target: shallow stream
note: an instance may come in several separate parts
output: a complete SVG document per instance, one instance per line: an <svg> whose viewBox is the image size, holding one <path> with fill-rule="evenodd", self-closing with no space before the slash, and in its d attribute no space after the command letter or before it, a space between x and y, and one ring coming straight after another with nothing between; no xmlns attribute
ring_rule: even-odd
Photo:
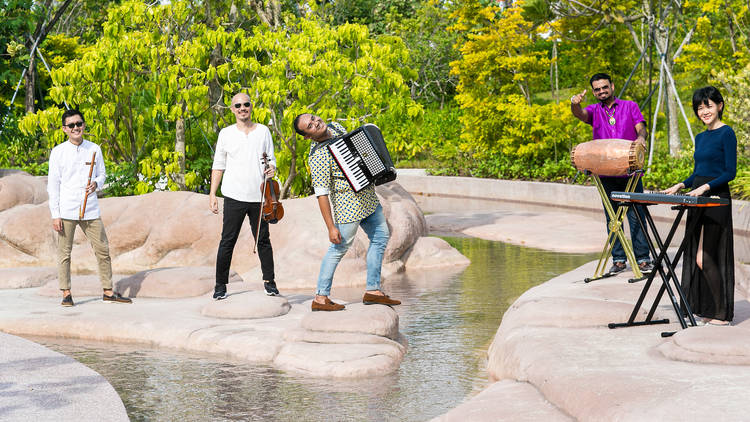
<svg viewBox="0 0 750 422"><path fill-rule="evenodd" d="M472 238L444 238L471 260L472 264L463 271L453 275L424 274L386 284L385 290L405 303L396 308L400 317L400 330L409 341L408 351L398 372L384 377L353 381L309 379L277 370L271 367L222 360L212 356L191 354L126 345L69 342L59 339L33 339L52 349L73 357L101 374L115 387L133 421L220 421L224 420L261 421L424 421L444 413L487 386L486 352L506 310L524 291L559 274L569 271L597 257L590 254L561 254ZM340 298L334 285L333 298Z"/></svg>

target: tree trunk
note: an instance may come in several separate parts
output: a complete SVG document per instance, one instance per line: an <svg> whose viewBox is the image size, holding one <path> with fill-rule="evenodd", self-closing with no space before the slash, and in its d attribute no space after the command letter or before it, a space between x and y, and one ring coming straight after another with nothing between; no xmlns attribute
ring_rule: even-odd
<svg viewBox="0 0 750 422"><path fill-rule="evenodd" d="M36 110L34 99L37 79L36 64L36 50L45 39L49 31L58 21L72 0L65 0L59 7L48 23L46 21L46 15L38 22L31 39L27 40L25 44L29 50L30 57L28 70L25 77L25 108L27 113L32 113ZM50 10L52 4L52 0L46 0L43 6L45 13Z"/></svg>
<svg viewBox="0 0 750 422"><path fill-rule="evenodd" d="M184 118L181 117L177 119L176 126L175 150L178 154L179 172L172 176L173 179L178 186L180 190L186 190L185 179L185 123Z"/></svg>
<svg viewBox="0 0 750 422"><path fill-rule="evenodd" d="M214 133L219 133L219 126L218 124L219 116L223 113L221 100L223 95L223 90L222 86L218 80L218 78L212 78L208 84L208 94L212 115L212 126ZM216 67L220 65L223 60L222 49L222 45L217 45L211 52L209 60L209 65Z"/></svg>
<svg viewBox="0 0 750 422"><path fill-rule="evenodd" d="M35 106L35 98L36 78L37 74L36 69L36 55L32 54L30 58L28 70L25 76L25 107L26 113L34 113L36 109Z"/></svg>
<svg viewBox="0 0 750 422"><path fill-rule="evenodd" d="M679 112L677 108L677 101L672 90L670 89L665 89L666 97L666 104L668 123L668 129L669 151L671 157L676 157L680 155L681 151L681 142L679 132L679 124L678 120Z"/></svg>
<svg viewBox="0 0 750 422"><path fill-rule="evenodd" d="M280 199L284 199L288 197L291 186L293 182L297 175L296 166L297 159L296 154L296 143L297 137L294 132L289 139L284 142L290 149L291 154L290 167L287 179L285 181L280 194Z"/></svg>
<svg viewBox="0 0 750 422"><path fill-rule="evenodd" d="M179 172L173 175L172 176L173 181L177 184L180 190L187 190L185 183L185 174L186 170L185 157L186 151L185 128L184 112L186 107L183 101L182 107L183 113L178 118L176 122L175 151L178 155Z"/></svg>

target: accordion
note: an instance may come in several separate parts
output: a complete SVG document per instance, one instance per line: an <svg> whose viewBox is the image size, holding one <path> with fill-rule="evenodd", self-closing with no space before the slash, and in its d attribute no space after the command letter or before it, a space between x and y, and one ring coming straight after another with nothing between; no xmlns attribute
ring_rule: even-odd
<svg viewBox="0 0 750 422"><path fill-rule="evenodd" d="M396 179L396 172L379 128L371 123L365 125L335 139L327 147L355 193L372 184L379 185Z"/></svg>

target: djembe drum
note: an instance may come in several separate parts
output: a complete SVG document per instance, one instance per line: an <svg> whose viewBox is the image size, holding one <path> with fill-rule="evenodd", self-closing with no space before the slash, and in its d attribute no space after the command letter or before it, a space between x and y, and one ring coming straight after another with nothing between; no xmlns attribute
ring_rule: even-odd
<svg viewBox="0 0 750 422"><path fill-rule="evenodd" d="M621 139L599 139L575 145L571 151L571 160L573 164L579 171L588 172L600 176L625 176L643 168L645 157L645 148L639 143Z"/></svg>
<svg viewBox="0 0 750 422"><path fill-rule="evenodd" d="M630 242L625 236L622 230L622 224L625 213L625 207L619 207L615 212L608 195L602 184L600 176L630 176L625 191L630 192L634 191L640 179L645 157L645 149L643 145L632 141L620 139L599 139L576 145L571 151L571 161L577 169L592 177L599 193L606 213L609 217L608 237L600 257L594 276L583 281L588 282L610 276L613 273L604 273L605 265L616 240L619 240L631 265L636 280L643 279Z"/></svg>

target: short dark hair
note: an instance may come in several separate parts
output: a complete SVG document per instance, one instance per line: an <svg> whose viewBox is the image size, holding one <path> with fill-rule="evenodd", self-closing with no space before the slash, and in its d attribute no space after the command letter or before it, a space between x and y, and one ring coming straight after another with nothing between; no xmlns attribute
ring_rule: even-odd
<svg viewBox="0 0 750 422"><path fill-rule="evenodd" d="M85 123L85 119L83 115L79 110L75 108L72 108L67 110L62 114L62 118L61 121L62 125L65 125L66 119L70 117L72 117L78 114Z"/></svg>
<svg viewBox="0 0 750 422"><path fill-rule="evenodd" d="M716 105L725 103L722 96L718 89L713 86L705 86L707 87L700 88L694 91L692 101L692 105L695 115L700 119L698 112L699 105L708 105L708 100L713 101ZM718 112L718 117L720 121L725 107L721 107Z"/></svg>
<svg viewBox="0 0 750 422"><path fill-rule="evenodd" d="M302 116L310 113L303 113L296 116L293 121L293 127L296 133L302 136L306 136L307 134L299 128L299 122Z"/></svg>
<svg viewBox="0 0 750 422"><path fill-rule="evenodd" d="M593 82L600 80L606 79L611 84L612 84L612 80L610 76L608 74L604 73L595 73L590 79L590 85L594 86L593 85Z"/></svg>

